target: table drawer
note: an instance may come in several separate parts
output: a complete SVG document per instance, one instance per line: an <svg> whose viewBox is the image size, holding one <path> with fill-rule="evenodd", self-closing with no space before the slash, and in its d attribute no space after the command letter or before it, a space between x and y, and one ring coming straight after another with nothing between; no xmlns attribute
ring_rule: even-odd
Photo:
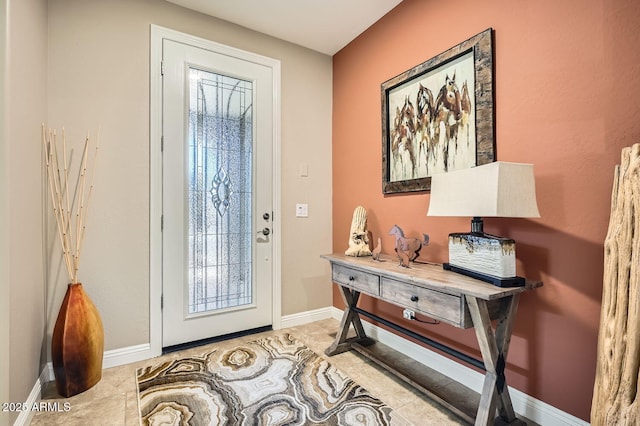
<svg viewBox="0 0 640 426"><path fill-rule="evenodd" d="M466 320L470 319L465 313L465 307L464 300L460 297L401 282L383 277L381 285L381 297L385 300L403 307L409 308L417 312L453 325L459 327L467 328L471 324L465 324Z"/></svg>
<svg viewBox="0 0 640 426"><path fill-rule="evenodd" d="M349 287L362 292L376 296L380 296L380 277L377 275L368 273L339 265L334 264L332 268L332 279L335 283Z"/></svg>

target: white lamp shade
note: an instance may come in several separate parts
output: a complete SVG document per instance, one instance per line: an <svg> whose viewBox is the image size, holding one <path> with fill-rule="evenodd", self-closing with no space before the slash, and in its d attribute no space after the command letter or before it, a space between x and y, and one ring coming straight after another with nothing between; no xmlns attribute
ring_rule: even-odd
<svg viewBox="0 0 640 426"><path fill-rule="evenodd" d="M505 162L493 162L484 165L445 173L434 174L431 179L431 191L429 208L427 214L429 216L494 217L514 217L527 218L540 217L536 200L535 183L532 164L528 164Z"/></svg>

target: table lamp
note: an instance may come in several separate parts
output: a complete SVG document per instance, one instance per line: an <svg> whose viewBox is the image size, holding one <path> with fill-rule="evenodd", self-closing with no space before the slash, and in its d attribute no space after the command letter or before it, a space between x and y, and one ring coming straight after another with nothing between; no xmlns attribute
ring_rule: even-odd
<svg viewBox="0 0 640 426"><path fill-rule="evenodd" d="M483 217L508 217L527 218L540 217L536 200L533 165L507 162L494 162L483 165L444 173L434 174L431 179L431 194L427 216L445 216L472 217L470 233L449 233L449 263L443 264L444 268L488 282L501 287L524 286L524 278L516 276L515 240L483 233Z"/></svg>

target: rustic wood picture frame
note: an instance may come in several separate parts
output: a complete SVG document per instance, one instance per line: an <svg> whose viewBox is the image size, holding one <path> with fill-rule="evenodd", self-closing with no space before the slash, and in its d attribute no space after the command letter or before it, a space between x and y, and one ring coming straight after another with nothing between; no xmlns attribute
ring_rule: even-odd
<svg viewBox="0 0 640 426"><path fill-rule="evenodd" d="M382 116L382 189L384 194L423 191L430 191L431 174L489 163L495 161L494 65L493 29L490 28L381 84Z"/></svg>

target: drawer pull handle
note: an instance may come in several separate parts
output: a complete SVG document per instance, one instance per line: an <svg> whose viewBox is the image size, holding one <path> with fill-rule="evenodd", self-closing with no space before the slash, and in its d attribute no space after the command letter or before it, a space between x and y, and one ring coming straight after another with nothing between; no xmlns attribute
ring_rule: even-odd
<svg viewBox="0 0 640 426"><path fill-rule="evenodd" d="M417 302L419 300L418 296L413 295L410 300L413 302Z"/></svg>
<svg viewBox="0 0 640 426"><path fill-rule="evenodd" d="M353 276L349 276L349 281L354 281L355 279L355 277Z"/></svg>

